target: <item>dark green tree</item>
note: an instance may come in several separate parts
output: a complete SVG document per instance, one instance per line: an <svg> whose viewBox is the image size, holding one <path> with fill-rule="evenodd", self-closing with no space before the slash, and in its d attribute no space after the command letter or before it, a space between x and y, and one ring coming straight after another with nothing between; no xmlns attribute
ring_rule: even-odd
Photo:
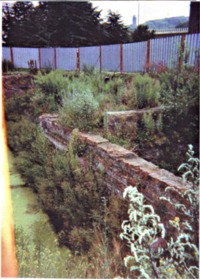
<svg viewBox="0 0 200 279"><path fill-rule="evenodd" d="M7 46L27 46L37 47L60 46L81 46L101 44L104 36L104 31L100 23L101 23L100 12L93 8L91 3L85 2L72 2L68 1L62 2L51 2L41 1L38 6L34 7L31 2L16 2L11 8L6 5L3 8L3 40Z"/></svg>
<svg viewBox="0 0 200 279"><path fill-rule="evenodd" d="M20 46L27 37L28 37L27 30L25 27L25 19L27 18L28 14L32 13L34 11L34 7L32 3L33 2L17 2L10 6L8 4L4 4L3 7L3 17L2 21L3 25L3 33L2 31L3 40L6 44L7 45L11 45Z"/></svg>
<svg viewBox="0 0 200 279"><path fill-rule="evenodd" d="M148 30L148 26L146 25L140 25L136 28L138 29L135 29L131 35L131 41L134 42L146 41L150 39L154 38L154 32L155 34L154 30L152 31Z"/></svg>
<svg viewBox="0 0 200 279"><path fill-rule="evenodd" d="M118 13L113 12L110 10L109 9L107 17L107 21L104 24L104 28L106 32L105 43L113 44L118 43L124 43L129 41L129 34L128 27L125 26L121 19L121 15Z"/></svg>

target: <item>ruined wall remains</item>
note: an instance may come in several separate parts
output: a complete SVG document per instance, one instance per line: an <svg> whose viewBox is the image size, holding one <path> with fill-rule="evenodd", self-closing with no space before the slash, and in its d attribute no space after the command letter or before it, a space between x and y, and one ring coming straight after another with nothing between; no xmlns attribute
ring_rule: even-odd
<svg viewBox="0 0 200 279"><path fill-rule="evenodd" d="M4 94L5 98L13 96L14 94L21 95L19 94L24 94L26 91L31 89L34 88L33 77L32 75L28 74L5 74L2 78Z"/></svg>
<svg viewBox="0 0 200 279"><path fill-rule="evenodd" d="M138 129L139 125L139 121L141 121L143 116L146 114L150 114L156 119L159 114L163 112L164 108L160 107L154 107L156 108L144 109L134 110L124 111L120 111L106 112L104 118L104 127L111 135L118 136L123 136L123 138L130 138L130 136L132 140L134 140L137 134Z"/></svg>
<svg viewBox="0 0 200 279"><path fill-rule="evenodd" d="M92 157L92 167L97 171L101 170L103 176L103 180L107 187L121 196L125 188L130 185L134 186L138 186L139 191L143 193L148 203L152 205L157 213L160 215L163 222L167 223L169 219L173 219L175 216L179 215L174 207L170 206L164 201L160 202L160 197L164 195L165 188L169 186L181 192L191 186L182 183L182 179L167 171L139 157L134 153L118 145L110 143L107 139L105 139L98 135L88 134L79 132L78 136L81 142L86 144L87 148L87 152L89 152ZM63 129L58 122L58 118L56 114L42 114L39 119L40 124L49 140L58 148L62 150L66 148L71 135L71 131L67 129ZM172 192L170 196L173 203L181 202L181 196L176 192Z"/></svg>

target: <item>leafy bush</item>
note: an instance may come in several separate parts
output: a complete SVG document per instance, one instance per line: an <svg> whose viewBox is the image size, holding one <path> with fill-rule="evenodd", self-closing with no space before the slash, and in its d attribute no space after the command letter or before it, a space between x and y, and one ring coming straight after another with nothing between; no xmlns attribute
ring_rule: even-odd
<svg viewBox="0 0 200 279"><path fill-rule="evenodd" d="M29 121L26 117L22 117L20 122L15 122L11 121L7 122L7 129L8 143L11 149L14 150L15 154L21 152L22 150L25 151L30 150L31 148L32 143L34 142L36 138L36 134L37 126Z"/></svg>
<svg viewBox="0 0 200 279"><path fill-rule="evenodd" d="M3 74L4 73L11 71L13 71L15 67L13 63L11 61L4 59L2 65Z"/></svg>
<svg viewBox="0 0 200 279"><path fill-rule="evenodd" d="M162 104L167 107L163 116L163 126L165 135L168 137L169 141L174 143L178 142L183 145L187 148L187 143L190 142L195 148L197 151L198 142L199 134L198 136L199 124L199 76L195 69L189 68L183 68L182 71L170 70L160 75L161 89L161 96Z"/></svg>
<svg viewBox="0 0 200 279"><path fill-rule="evenodd" d="M145 128L146 129L148 134L153 134L156 128L156 125L154 119L152 118L152 114L149 114L147 113L143 115L143 121Z"/></svg>
<svg viewBox="0 0 200 279"><path fill-rule="evenodd" d="M166 231L163 224L160 221L160 217L154 211L153 207L146 204L143 194L139 193L136 187L129 186L124 192L124 198L128 197L130 201L128 213L129 215L129 220L123 221L122 226L123 231L120 236L128 242L131 254L124 259L126 267L129 268L133 277L150 279L151 278L198 278L198 257L199 253L198 248L198 219L199 201L198 197L199 171L199 159L193 157L194 155L193 147L189 144L189 149L187 154L189 158L187 163L182 164L179 169L186 170L182 177L186 182L189 176L192 181L192 188L185 190L182 194L177 190L171 187L166 188L166 196L168 191L175 192L185 200L185 204L174 204L168 196L162 197L160 199L168 202L176 207L179 212L185 216L190 217L183 220L176 216L174 219L169 221L169 225L173 228L174 234L167 237Z"/></svg>
<svg viewBox="0 0 200 279"><path fill-rule="evenodd" d="M83 64L83 66L82 71L86 74L90 75L93 74L95 69L93 65L89 65Z"/></svg>
<svg viewBox="0 0 200 279"><path fill-rule="evenodd" d="M44 75L40 72L38 74L35 78L35 83L41 93L38 97L42 98L42 102L46 102L47 104L51 103L50 104L52 108L50 110L56 109L58 105L61 105L62 95L66 94L69 82L67 78L63 76L63 71L59 70L56 70Z"/></svg>
<svg viewBox="0 0 200 279"><path fill-rule="evenodd" d="M72 229L69 236L69 241L73 251L80 253L86 252L91 248L93 240L93 230L86 228L88 229L85 229L81 227L76 227Z"/></svg>
<svg viewBox="0 0 200 279"><path fill-rule="evenodd" d="M162 223L160 223L160 217L156 215L152 206L144 204L144 196L140 193L138 191L136 187L129 186L129 187L125 189L123 196L124 198L128 197L130 201L130 204L128 212L129 216L129 220L123 221L122 225L123 233L119 236L123 239L127 240L131 252L134 256L127 256L125 259L125 265L133 272L133 276L139 276L136 278L158 278L155 264L156 260L160 258L163 252L161 249L157 251L153 249L153 245L157 240L159 233L164 241L165 235L165 229Z"/></svg>
<svg viewBox="0 0 200 279"><path fill-rule="evenodd" d="M84 272L86 264L86 259L83 258L73 257L68 249L63 250L59 249L57 241L54 235L46 235L50 230L48 224L39 222L38 224L37 222L33 224L31 232L27 232L21 228L17 227L15 229L16 247L17 253L18 267L19 277L28 278L78 278L79 276L84 277Z"/></svg>
<svg viewBox="0 0 200 279"><path fill-rule="evenodd" d="M13 97L6 99L5 100L5 113L6 121L12 121L16 122L20 120L21 116L23 116L29 119L33 119L34 117L34 113L35 107L32 105L31 100L33 95L30 93L26 93L22 95L17 95L16 93Z"/></svg>
<svg viewBox="0 0 200 279"><path fill-rule="evenodd" d="M195 69L191 68L183 68L182 71L173 70L169 70L159 75L160 82L161 86L161 90L160 92L162 104L171 109L175 110L179 114L184 113L186 116L190 109L190 108L198 106L199 96L199 76Z"/></svg>
<svg viewBox="0 0 200 279"><path fill-rule="evenodd" d="M136 108L141 109L147 107L154 107L158 105L159 105L160 89L160 85L158 80L152 78L146 74L142 76L138 74L133 78L131 86L128 90L126 98L128 99L128 106L131 108Z"/></svg>
<svg viewBox="0 0 200 279"><path fill-rule="evenodd" d="M98 103L93 96L91 92L91 91L88 90L81 93L77 92L73 94L68 98L65 98L63 102L63 107L59 110L61 124L65 127L76 128L77 128L88 131L89 130L97 124L98 120L98 107L99 107Z"/></svg>

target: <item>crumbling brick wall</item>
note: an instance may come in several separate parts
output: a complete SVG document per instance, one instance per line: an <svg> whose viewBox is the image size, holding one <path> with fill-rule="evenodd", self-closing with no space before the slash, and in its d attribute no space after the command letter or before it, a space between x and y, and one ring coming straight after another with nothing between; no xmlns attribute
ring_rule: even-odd
<svg viewBox="0 0 200 279"><path fill-rule="evenodd" d="M139 157L134 153L118 145L110 143L107 139L100 137L102 136L83 133L79 132L78 136L81 142L82 143L86 144L87 154L89 153L92 158L92 168L96 171L102 170L101 171L105 185L121 197L125 188L130 185L137 186L139 191L143 193L148 203L153 206L157 214L159 214L166 227L169 220L179 216L179 214L174 207L165 202L160 200L160 197L165 195L165 189L170 186L181 192L190 187L190 185L183 183L181 178L176 176L168 171L160 168L154 164ZM39 122L49 140L58 148L65 149L70 139L71 133L70 129L63 129L58 122L58 116L55 114L44 114L39 117ZM181 197L175 192L171 192L170 197L174 204L181 202Z"/></svg>
<svg viewBox="0 0 200 279"><path fill-rule="evenodd" d="M106 112L104 118L104 127L111 135L118 136L122 135L125 138L131 138L132 140L136 138L139 124L139 120L140 122L145 114L151 114L156 117L158 115L163 112L164 108L160 107L154 107L156 108L144 109L135 110L123 111L118 111Z"/></svg>

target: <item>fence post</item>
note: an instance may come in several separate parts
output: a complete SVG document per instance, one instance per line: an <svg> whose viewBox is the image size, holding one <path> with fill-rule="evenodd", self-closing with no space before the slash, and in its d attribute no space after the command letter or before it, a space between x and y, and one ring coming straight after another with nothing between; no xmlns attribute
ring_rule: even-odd
<svg viewBox="0 0 200 279"><path fill-rule="evenodd" d="M40 70L41 68L41 51L39 47L38 50L38 60L39 66L38 64Z"/></svg>
<svg viewBox="0 0 200 279"><path fill-rule="evenodd" d="M150 43L150 38L147 42L147 46L146 61L146 71L149 72L150 66L150 46L151 48Z"/></svg>
<svg viewBox="0 0 200 279"><path fill-rule="evenodd" d="M76 55L76 63L77 65L76 64L77 71L81 72L80 71L80 48L77 48Z"/></svg>
<svg viewBox="0 0 200 279"><path fill-rule="evenodd" d="M120 43L120 71L122 74L123 70L123 45L124 44Z"/></svg>
<svg viewBox="0 0 200 279"><path fill-rule="evenodd" d="M181 44L179 58L179 68L181 71L181 68L183 64L184 55L185 45L185 34L184 34L182 35L181 36Z"/></svg>
<svg viewBox="0 0 200 279"><path fill-rule="evenodd" d="M10 54L11 62L14 66L14 58L13 53L13 49L14 48L10 47Z"/></svg>
<svg viewBox="0 0 200 279"><path fill-rule="evenodd" d="M102 71L102 47L100 44L99 48L99 52L100 66L100 74Z"/></svg>
<svg viewBox="0 0 200 279"><path fill-rule="evenodd" d="M54 48L54 68L57 69L57 61L56 48Z"/></svg>

